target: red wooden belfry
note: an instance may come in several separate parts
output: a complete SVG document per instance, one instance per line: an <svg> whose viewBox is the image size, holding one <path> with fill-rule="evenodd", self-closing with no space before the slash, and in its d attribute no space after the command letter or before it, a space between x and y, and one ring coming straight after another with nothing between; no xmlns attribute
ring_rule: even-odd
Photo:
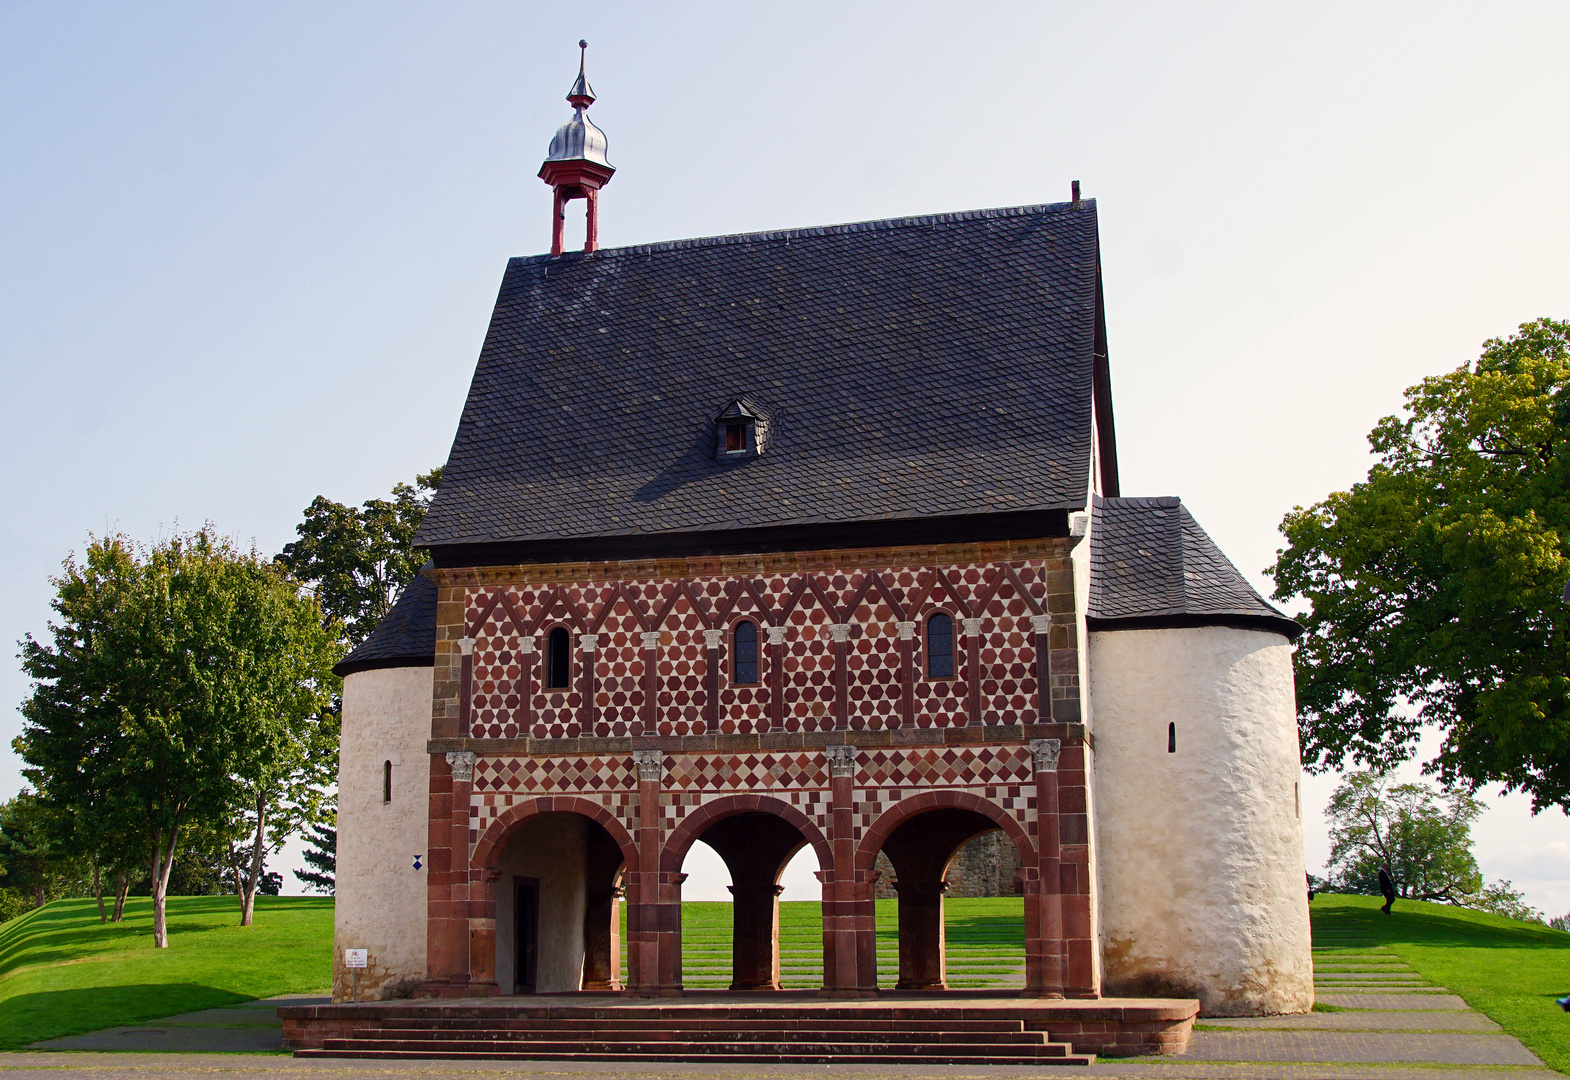
<svg viewBox="0 0 1570 1080"><path fill-rule="evenodd" d="M566 99L575 109L574 118L557 130L538 176L554 189L551 256L562 255L565 210L566 204L575 198L587 201L585 253L597 250L597 198L599 189L609 181L615 171L606 158L607 142L606 135L589 120L586 111L596 98L586 78L585 67L587 40L580 40L580 72Z"/></svg>

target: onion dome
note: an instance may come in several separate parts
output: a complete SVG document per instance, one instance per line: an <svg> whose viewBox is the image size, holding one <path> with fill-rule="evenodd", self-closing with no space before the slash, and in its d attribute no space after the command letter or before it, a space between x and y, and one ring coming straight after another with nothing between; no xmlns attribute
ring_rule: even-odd
<svg viewBox="0 0 1570 1080"><path fill-rule="evenodd" d="M604 132L591 122L586 113L588 106L594 102L595 96L586 78L585 67L587 41L580 39L580 72L566 99L574 106L574 118L559 128L551 142L546 162L583 160L593 162L607 168L612 168L606 157L608 143Z"/></svg>

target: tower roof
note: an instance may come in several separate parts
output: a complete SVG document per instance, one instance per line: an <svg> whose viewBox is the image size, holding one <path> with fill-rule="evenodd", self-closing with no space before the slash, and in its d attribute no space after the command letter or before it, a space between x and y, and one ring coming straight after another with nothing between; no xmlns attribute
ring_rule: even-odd
<svg viewBox="0 0 1570 1080"><path fill-rule="evenodd" d="M1303 627L1263 600L1176 497L1095 498L1091 542L1090 594L1087 613L1091 630L1207 625L1236 625L1275 630L1295 640Z"/></svg>
<svg viewBox="0 0 1570 1080"><path fill-rule="evenodd" d="M418 542L440 552L461 547L609 537L730 533L777 527L1084 509L1089 498L1091 455L1100 453L1103 475L1115 477L1109 404L1092 446L1092 401L1107 402L1095 202L1063 203L674 242L550 258L514 258L508 266L439 493L421 527ZM738 398L769 420L769 449L742 465L715 461L713 424L719 412Z"/></svg>
<svg viewBox="0 0 1570 1080"><path fill-rule="evenodd" d="M342 677L361 671L384 668L432 666L434 662L437 592L437 585L422 573L416 576L404 590L392 607L369 635L334 667L334 673Z"/></svg>

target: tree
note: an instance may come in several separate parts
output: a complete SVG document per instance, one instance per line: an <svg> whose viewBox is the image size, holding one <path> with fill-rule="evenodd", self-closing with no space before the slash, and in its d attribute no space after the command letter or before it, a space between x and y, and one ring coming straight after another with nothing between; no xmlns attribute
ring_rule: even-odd
<svg viewBox="0 0 1570 1080"><path fill-rule="evenodd" d="M146 851L144 823L111 773L118 767L114 749L121 737L121 716L113 694L118 675L106 645L112 624L134 600L138 569L134 550L120 537L110 537L90 543L82 561L68 560L60 577L53 579L57 591L52 605L57 619L49 625L53 643L44 647L29 637L21 643L22 669L35 680L33 691L21 707L28 731L13 741L13 750L24 760L23 776L38 793L39 804L48 809L53 843L89 859L101 921L111 921L104 908L103 885L106 875L114 882L113 922L122 919L125 897Z"/></svg>
<svg viewBox="0 0 1570 1080"><path fill-rule="evenodd" d="M1358 893L1376 893L1379 868L1387 868L1400 898L1457 902L1481 892L1482 877L1471 851L1470 827L1482 811L1482 804L1463 791L1437 792L1425 784L1391 784L1386 774L1367 771L1350 773L1332 795L1325 814L1330 824L1331 862L1339 886Z"/></svg>
<svg viewBox="0 0 1570 1080"><path fill-rule="evenodd" d="M1278 600L1305 599L1310 606L1297 657L1300 724L1306 764L1313 772L1337 768L1348 759L1383 770L1412 755L1421 727L1432 723L1446 735L1438 757L1426 767L1445 783L1477 788L1493 781L1532 794L1534 811L1552 805L1570 808L1570 606L1562 602L1570 561L1570 323L1544 319L1522 325L1512 337L1487 341L1477 362L1425 380L1407 391L1405 415L1383 418L1368 438L1377 459L1366 481L1286 517L1281 528L1288 541L1273 567Z"/></svg>
<svg viewBox="0 0 1570 1080"><path fill-rule="evenodd" d="M74 876L69 856L55 841L61 830L48 820L52 813L29 791L25 789L15 797L0 805L0 888L13 890L28 899L34 909L67 892Z"/></svg>
<svg viewBox="0 0 1570 1080"><path fill-rule="evenodd" d="M335 892L336 841L335 814L333 824L313 823L310 827L311 831L305 836L306 849L303 854L305 862L315 869L293 871L297 879L309 889L330 894Z"/></svg>
<svg viewBox="0 0 1570 1080"><path fill-rule="evenodd" d="M389 499L369 499L357 508L316 496L296 529L299 539L285 546L276 559L295 579L310 585L327 616L340 622L346 642L352 647L367 637L427 559L426 551L413 547L413 539L440 481L442 467L416 477L415 485L396 484Z"/></svg>
<svg viewBox="0 0 1570 1080"><path fill-rule="evenodd" d="M329 670L337 629L280 569L253 552L243 552L208 527L140 550L120 536L91 540L84 560L68 558L57 585L51 643L23 640L23 667L36 682L23 711L27 724L16 744L49 805L63 806L83 790L95 793L106 809L125 815L124 832L146 846L153 903L155 947L168 947L165 897L182 834L195 826L234 833L241 821L259 847L299 801L294 785L319 781L336 734L329 707L337 686ZM242 897L242 921L249 921L263 850L252 852L251 888Z"/></svg>

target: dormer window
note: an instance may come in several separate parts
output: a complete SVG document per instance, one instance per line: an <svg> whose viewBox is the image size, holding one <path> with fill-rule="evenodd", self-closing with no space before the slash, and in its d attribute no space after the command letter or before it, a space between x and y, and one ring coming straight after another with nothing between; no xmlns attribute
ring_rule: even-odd
<svg viewBox="0 0 1570 1080"><path fill-rule="evenodd" d="M727 404L715 418L715 457L721 461L735 461L755 457L763 452L767 440L768 420L760 408L746 398L737 398Z"/></svg>

